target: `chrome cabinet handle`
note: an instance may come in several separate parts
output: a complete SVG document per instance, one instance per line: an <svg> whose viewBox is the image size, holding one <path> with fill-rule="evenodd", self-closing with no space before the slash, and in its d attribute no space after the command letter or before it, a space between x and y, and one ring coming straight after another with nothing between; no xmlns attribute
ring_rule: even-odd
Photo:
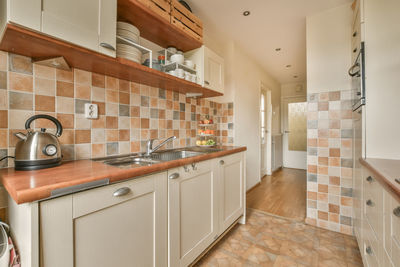
<svg viewBox="0 0 400 267"><path fill-rule="evenodd" d="M400 206L396 208L393 210L393 213L395 216L400 218Z"/></svg>
<svg viewBox="0 0 400 267"><path fill-rule="evenodd" d="M374 206L374 205L373 201L369 199L369 200L366 201L366 205L370 206L370 207Z"/></svg>
<svg viewBox="0 0 400 267"><path fill-rule="evenodd" d="M373 253L372 249L369 245L366 249L366 253L369 255L372 255Z"/></svg>
<svg viewBox="0 0 400 267"><path fill-rule="evenodd" d="M196 163L192 163L191 165L193 170L197 170L197 168Z"/></svg>
<svg viewBox="0 0 400 267"><path fill-rule="evenodd" d="M180 174L179 176L179 173L174 173L170 175L169 174L169 179L175 179L179 178Z"/></svg>
<svg viewBox="0 0 400 267"><path fill-rule="evenodd" d="M357 48L354 48L353 51L353 53L356 53L357 52Z"/></svg>
<svg viewBox="0 0 400 267"><path fill-rule="evenodd" d="M224 160L220 160L219 164L220 162L220 165L224 165L225 164Z"/></svg>
<svg viewBox="0 0 400 267"><path fill-rule="evenodd" d="M352 36L355 37L357 36L357 31L355 31Z"/></svg>
<svg viewBox="0 0 400 267"><path fill-rule="evenodd" d="M117 50L111 45L107 43L102 42L101 44L100 42L100 45L101 47L115 51Z"/></svg>
<svg viewBox="0 0 400 267"><path fill-rule="evenodd" d="M370 176L369 175L366 179L366 181L371 182L369 183L373 182L374 179Z"/></svg>
<svg viewBox="0 0 400 267"><path fill-rule="evenodd" d="M115 197L120 197L126 195L131 192L131 189L128 187L123 187L118 189L113 193L114 198Z"/></svg>
<svg viewBox="0 0 400 267"><path fill-rule="evenodd" d="M210 82L209 81L205 81L203 82L207 85L210 85Z"/></svg>
<svg viewBox="0 0 400 267"><path fill-rule="evenodd" d="M400 184L400 178L396 178L395 181L396 183Z"/></svg>

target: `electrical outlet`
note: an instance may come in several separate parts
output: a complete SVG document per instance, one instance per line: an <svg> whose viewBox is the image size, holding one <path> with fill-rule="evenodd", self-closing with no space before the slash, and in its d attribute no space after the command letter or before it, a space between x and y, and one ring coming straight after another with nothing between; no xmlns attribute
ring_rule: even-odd
<svg viewBox="0 0 400 267"><path fill-rule="evenodd" d="M85 106L85 118L92 119L97 119L98 117L98 105L96 104L86 103Z"/></svg>

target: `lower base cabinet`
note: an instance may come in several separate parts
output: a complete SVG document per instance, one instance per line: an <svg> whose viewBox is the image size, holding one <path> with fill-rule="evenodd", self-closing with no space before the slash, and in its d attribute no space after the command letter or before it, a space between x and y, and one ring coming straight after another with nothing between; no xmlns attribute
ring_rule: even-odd
<svg viewBox="0 0 400 267"><path fill-rule="evenodd" d="M167 187L166 172L112 185L46 201L40 202L40 266L75 267L143 266L164 266L167 261L167 252L166 248L167 240Z"/></svg>
<svg viewBox="0 0 400 267"><path fill-rule="evenodd" d="M244 153L239 153L228 156L168 170L169 231L169 252L170 258L169 267L187 266L199 257L203 251L207 249L216 239L244 214L245 200L244 157Z"/></svg>

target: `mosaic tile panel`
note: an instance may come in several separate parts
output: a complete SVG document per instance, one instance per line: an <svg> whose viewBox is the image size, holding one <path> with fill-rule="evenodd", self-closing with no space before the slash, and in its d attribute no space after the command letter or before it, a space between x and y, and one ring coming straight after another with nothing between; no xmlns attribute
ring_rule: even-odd
<svg viewBox="0 0 400 267"><path fill-rule="evenodd" d="M306 222L326 229L352 235L352 170L352 116L351 91L335 91L308 95L308 118L307 129L308 141L307 160L308 164L307 175L307 217Z"/></svg>
<svg viewBox="0 0 400 267"><path fill-rule="evenodd" d="M85 71L77 69L66 71L33 64L30 58L0 51L0 155L14 155L15 146L18 140L13 134L19 131L24 131L24 124L27 118L36 114L47 114L58 118L64 127L64 132L60 139L64 160L84 159L135 152L144 151L147 139L161 139L174 135L178 137L173 143L168 144L165 148L175 148L195 145L197 138L198 121L207 116L216 122L216 140L219 145L233 145L234 132L233 121L233 103L217 103L209 100L188 98L183 94ZM96 103L99 108L99 118L92 120L84 118L84 107L85 103ZM54 125L47 120L36 120L33 126L37 128L46 128L53 132ZM1 162L0 167L13 166L13 161Z"/></svg>

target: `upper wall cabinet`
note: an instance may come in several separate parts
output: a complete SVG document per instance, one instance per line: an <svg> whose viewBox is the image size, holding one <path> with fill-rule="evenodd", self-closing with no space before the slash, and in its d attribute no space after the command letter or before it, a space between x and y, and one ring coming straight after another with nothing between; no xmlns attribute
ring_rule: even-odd
<svg viewBox="0 0 400 267"><path fill-rule="evenodd" d="M185 53L185 57L189 59L193 60L196 65L196 69L198 73L198 77L202 85L202 86L217 92L222 93L224 92L224 59L211 50L205 46L202 46L201 48L190 51Z"/></svg>
<svg viewBox="0 0 400 267"><path fill-rule="evenodd" d="M116 37L116 0L71 0L67 1L63 0L42 0L42 32L47 34L87 48L96 51L115 57Z"/></svg>
<svg viewBox="0 0 400 267"><path fill-rule="evenodd" d="M41 0L0 0L0 15L1 13L0 22L2 28L4 24L9 22L23 26L35 30L40 31L41 27Z"/></svg>

